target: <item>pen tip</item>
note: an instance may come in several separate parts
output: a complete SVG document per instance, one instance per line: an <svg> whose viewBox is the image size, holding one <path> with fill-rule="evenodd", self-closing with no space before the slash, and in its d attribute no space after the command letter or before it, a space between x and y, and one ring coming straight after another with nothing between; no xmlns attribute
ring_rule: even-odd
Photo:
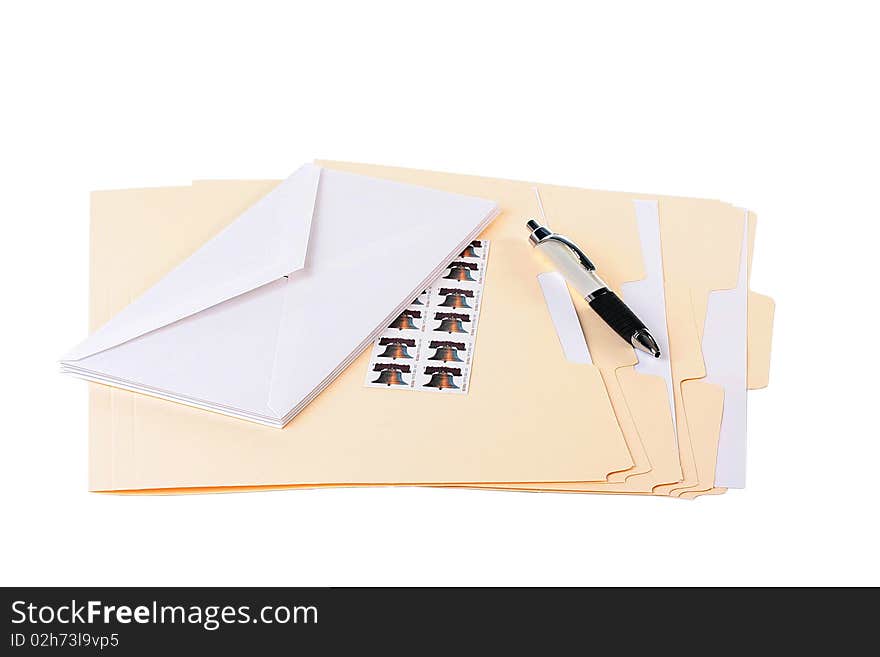
<svg viewBox="0 0 880 657"><path fill-rule="evenodd" d="M660 358L661 352L659 347L649 332L645 329L639 329L632 337L631 342L634 347L642 351L651 355L655 358Z"/></svg>

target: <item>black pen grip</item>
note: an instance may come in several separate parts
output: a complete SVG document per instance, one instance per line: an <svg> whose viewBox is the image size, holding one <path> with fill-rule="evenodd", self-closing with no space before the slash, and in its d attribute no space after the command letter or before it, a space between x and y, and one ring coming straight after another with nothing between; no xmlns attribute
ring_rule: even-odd
<svg viewBox="0 0 880 657"><path fill-rule="evenodd" d="M595 291L592 299L588 302L592 309L622 338L628 343L632 344L632 338L636 332L646 327L615 293L606 288Z"/></svg>

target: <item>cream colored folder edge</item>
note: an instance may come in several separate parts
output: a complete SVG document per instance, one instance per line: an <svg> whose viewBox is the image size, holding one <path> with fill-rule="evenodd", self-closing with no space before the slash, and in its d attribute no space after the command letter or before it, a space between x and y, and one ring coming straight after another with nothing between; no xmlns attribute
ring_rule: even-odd
<svg viewBox="0 0 880 657"><path fill-rule="evenodd" d="M363 357L352 364L353 379L345 383L345 373L289 427L299 428L299 433L257 427L217 415L114 389L94 386L92 396L91 489L100 490L179 488L173 482L185 481L191 491L226 488L229 484L259 489L297 483L293 486L382 484L407 485L459 482L542 480L576 480L582 472L601 480L611 471L628 468L632 464L596 368L568 367L552 369L566 388L578 392L578 403L589 403L591 440L566 430L574 423L574 409L550 421L558 425L545 440L534 440L537 432L514 426L498 431L484 418L475 417L477 434L456 440L444 432L415 441L408 437L387 445L360 439L356 431L362 418L352 417L352 406L333 397L369 395L371 412L384 416L401 408L424 423L427 396L419 394L415 402L384 390L366 389L362 386ZM108 236L93 226L93 283L107 273L146 269L156 278L176 262L166 252L173 248L183 257L223 225L221 220L195 222L194 206L185 207L193 195L190 190L147 190L136 203L120 204L128 191L95 194L96 216L116 217ZM110 295L94 286L92 325L114 312L152 281L138 279L120 295ZM513 252L494 246L486 286L516 274L522 263L517 239ZM492 325L488 295L477 340L489 343L477 346L478 359L491 362L492 354L507 349L502 339L491 340L501 327ZM213 191L205 195L218 205L219 214L231 221L241 208ZM535 313L528 321L542 324L536 329L542 340L553 333L547 316ZM484 385L483 391L489 390L506 409L510 395L496 386ZM126 219L139 208L149 214L149 221L136 222L135 234ZM166 472L168 483L152 478L146 486L139 475L150 470ZM347 431L327 429L328 415L344 418ZM290 468L307 469L308 475L290 476ZM173 236L187 246L165 246ZM475 398L478 380L475 376L468 398ZM105 238L118 241L119 248L106 248ZM324 440L306 440L310 428ZM539 389L538 402L555 391ZM160 254L161 267L151 262L149 255ZM327 437L348 435L347 444ZM450 422L445 432L462 429ZM535 280L534 296L539 300L540 290ZM308 417L324 418L316 425ZM460 473L455 479L447 476L449 472ZM547 375L537 370L536 378ZM290 451L307 443L309 447Z"/></svg>
<svg viewBox="0 0 880 657"><path fill-rule="evenodd" d="M767 344L769 347L769 339L768 339L765 344ZM752 362L754 363L756 359L752 358ZM752 351L749 353L752 354L756 352ZM757 361L760 362L764 362L762 361Z"/></svg>

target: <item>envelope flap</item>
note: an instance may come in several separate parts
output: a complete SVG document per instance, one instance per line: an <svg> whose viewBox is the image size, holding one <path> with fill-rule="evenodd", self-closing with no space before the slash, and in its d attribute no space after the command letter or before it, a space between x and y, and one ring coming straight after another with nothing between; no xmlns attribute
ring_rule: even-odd
<svg viewBox="0 0 880 657"><path fill-rule="evenodd" d="M232 223L63 358L64 362L79 360L124 343L302 269L306 259L321 168L310 164L302 167L242 214Z"/></svg>

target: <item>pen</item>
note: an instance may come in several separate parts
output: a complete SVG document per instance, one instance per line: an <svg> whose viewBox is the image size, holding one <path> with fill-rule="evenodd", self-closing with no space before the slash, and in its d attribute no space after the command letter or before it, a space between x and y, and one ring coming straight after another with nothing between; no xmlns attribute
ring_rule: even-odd
<svg viewBox="0 0 880 657"><path fill-rule="evenodd" d="M546 255L572 286L587 302L600 318L622 338L634 347L659 358L661 354L659 347L644 324L606 284L597 274L595 266L578 246L566 237L553 232L533 219L529 219L526 225L530 233L529 240L533 246Z"/></svg>

